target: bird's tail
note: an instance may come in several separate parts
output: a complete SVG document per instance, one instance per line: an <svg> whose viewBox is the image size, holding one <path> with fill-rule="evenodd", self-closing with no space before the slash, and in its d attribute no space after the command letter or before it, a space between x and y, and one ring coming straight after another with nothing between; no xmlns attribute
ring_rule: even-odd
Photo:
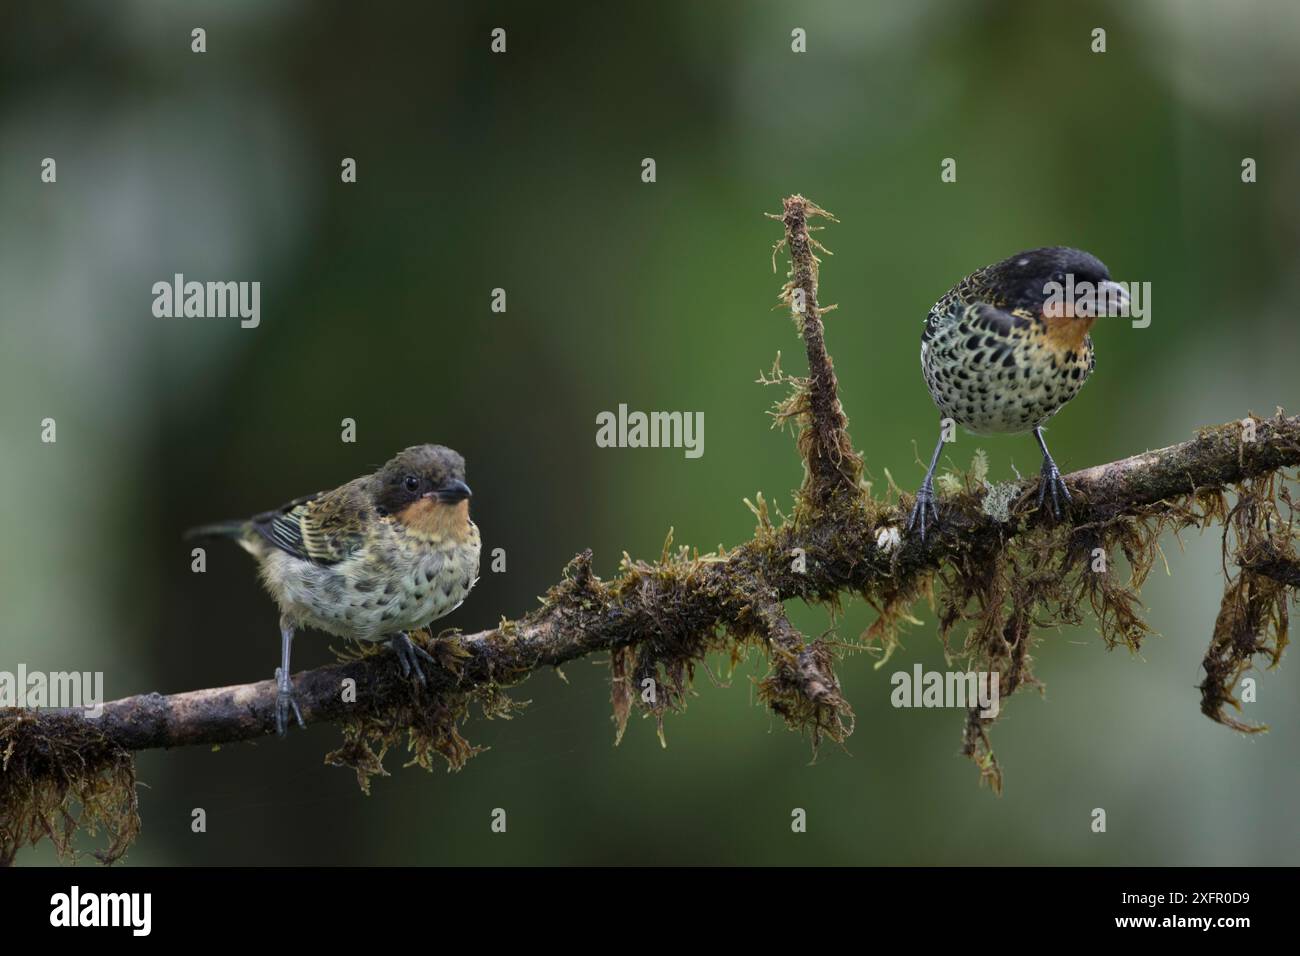
<svg viewBox="0 0 1300 956"><path fill-rule="evenodd" d="M244 520L231 520L193 527L184 532L183 540L189 540L211 538L231 538L238 539L243 535L248 523Z"/></svg>

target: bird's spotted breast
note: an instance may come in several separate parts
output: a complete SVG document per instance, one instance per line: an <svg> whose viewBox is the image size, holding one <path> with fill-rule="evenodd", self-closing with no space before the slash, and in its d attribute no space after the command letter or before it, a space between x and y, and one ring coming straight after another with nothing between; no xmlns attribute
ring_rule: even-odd
<svg viewBox="0 0 1300 956"><path fill-rule="evenodd" d="M1059 518L1071 495L1042 435L1041 426L1077 394L1095 366L1093 347L1088 334L1093 319L1058 301L1060 289L1074 278L1097 288L1111 280L1106 265L1088 252L1059 246L1028 250L970 273L939 299L927 315L921 338L920 359L927 388L941 415L976 433L1033 431L1043 455L1038 506L1045 506L1050 491L1051 515ZM949 430L944 427L908 518L907 531L918 529L921 541L940 518L933 478Z"/></svg>
<svg viewBox="0 0 1300 956"><path fill-rule="evenodd" d="M191 529L187 537L232 537L257 560L262 581L280 607L281 666L276 671L275 727L283 736L291 714L304 723L293 693L290 654L295 631L305 625L353 640L389 640L404 676L425 683L419 659L429 655L410 641L409 632L424 627L458 607L477 581L481 546L478 529L469 518L470 487L465 480L465 459L450 447L424 443L406 448L372 474L362 476L330 490L301 497L242 521L220 522Z"/></svg>
<svg viewBox="0 0 1300 956"><path fill-rule="evenodd" d="M477 581L481 546L477 527L468 521L464 540L429 542L411 534L395 533L391 522L382 522L365 547L337 566L321 566L278 552L267 555L262 572L271 593L278 597L283 613L292 620L337 635L358 640L381 640L397 632L422 628L459 607Z"/></svg>
<svg viewBox="0 0 1300 956"><path fill-rule="evenodd" d="M1052 328L1045 319L1013 318L1002 312L1007 322L989 321L981 310L968 310L953 302L942 311L943 299L929 315L922 338L921 363L929 393L942 414L975 433L1012 433L1028 431L1044 423L1077 394L1094 366L1092 345L1084 320L1058 318L1055 322L1071 324Z"/></svg>

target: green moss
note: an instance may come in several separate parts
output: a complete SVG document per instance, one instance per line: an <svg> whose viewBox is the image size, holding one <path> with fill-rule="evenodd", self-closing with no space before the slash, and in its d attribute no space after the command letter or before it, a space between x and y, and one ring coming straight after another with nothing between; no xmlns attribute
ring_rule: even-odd
<svg viewBox="0 0 1300 956"><path fill-rule="evenodd" d="M508 718L525 703L512 701L497 683L478 684L468 691L422 688L408 682L392 682L388 689L359 702L354 712L341 721L343 745L325 756L326 764L353 768L362 791L369 794L372 777L388 775L383 762L389 750L404 741L410 757L405 766L418 766L431 771L440 756L449 771L457 771L484 748L471 744L459 730L469 717L472 704L477 704L485 718ZM459 642L433 639L417 632L410 636L436 657L447 673L456 674L465 654ZM379 650L370 648L347 653L349 658L374 656Z"/></svg>
<svg viewBox="0 0 1300 956"><path fill-rule="evenodd" d="M1287 641L1287 586L1277 579L1245 568L1266 564L1277 566L1296 561L1294 514L1284 478L1275 472L1257 480L1197 488L1193 493L1165 497L1134 515L1121 515L1086 526L1045 526L1026 505L1024 496L1010 508L1013 535L995 529L950 536L950 550L938 570L885 579L866 596L880 613L864 640L888 659L912 602L930 589L947 655L963 669L998 673L1003 700L1022 687L1041 687L1032 672L1032 651L1042 632L1053 627L1082 624L1088 610L1105 645L1137 651L1151 630L1145 619L1139 590L1159 557L1161 536L1222 525L1226 592L1206 658L1201 710L1212 718L1244 732L1258 730L1227 715L1225 707L1240 707L1231 690L1259 660L1276 667ZM998 485L981 495L957 494L943 501L946 522L979 530L981 517L1000 518L1010 496ZM963 729L963 750L978 766L982 779L1000 793L1003 779L987 733L994 722L971 711ZM1202 431L1202 439L1235 441L1236 428L1231 425ZM1163 489L1153 484L1142 491L1156 497ZM1245 567L1235 575L1226 571L1234 563ZM1178 460L1164 474L1180 474ZM966 488L979 486L968 478Z"/></svg>

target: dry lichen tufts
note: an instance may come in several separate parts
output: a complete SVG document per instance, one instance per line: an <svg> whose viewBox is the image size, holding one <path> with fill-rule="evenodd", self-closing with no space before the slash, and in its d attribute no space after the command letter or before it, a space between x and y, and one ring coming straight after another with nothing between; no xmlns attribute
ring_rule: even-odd
<svg viewBox="0 0 1300 956"><path fill-rule="evenodd" d="M103 863L113 863L122 857L140 830L134 761L131 753L112 743L83 717L9 709L0 712L0 866L11 865L19 849L48 837L63 861L75 860L74 837L79 828L94 836L101 828L108 838L104 847L91 853Z"/></svg>
<svg viewBox="0 0 1300 956"><path fill-rule="evenodd" d="M1280 472L1238 484L1199 488L1193 493L1163 500L1138 512L1090 524L1045 527L1028 515L1010 528L978 523L983 506L979 496L957 493L944 501L951 520L980 531L955 537L939 569L893 580L867 598L882 611L866 640L889 655L909 602L932 585L941 636L949 659L957 658L966 670L998 674L1002 700L1023 686L1039 685L1032 672L1032 650L1041 629L1082 624L1084 603L1091 608L1099 633L1109 649L1122 645L1136 652L1150 630L1142 615L1140 589L1161 553L1161 535L1222 524L1226 593L1205 663L1202 710L1213 719L1245 732L1259 729L1226 716L1223 705L1239 706L1231 690L1259 654L1270 668L1278 663L1287 641L1287 590L1300 582L1291 499ZM987 734L994 720L970 711L963 729L963 752L978 764L982 780L1001 791L1001 773ZM959 624L965 625L961 647L953 648L952 635ZM1227 574L1229 559L1242 568L1234 577Z"/></svg>
<svg viewBox="0 0 1300 956"><path fill-rule="evenodd" d="M820 639L797 648L784 646L774 643L771 650L772 667L770 672L758 685L759 699L784 720L790 730L809 733L815 757L823 735L841 746L854 729L854 713L842 693L833 672L834 656L830 644Z"/></svg>
<svg viewBox="0 0 1300 956"><path fill-rule="evenodd" d="M1270 669L1276 667L1288 642L1288 588L1299 585L1294 506L1288 489L1273 474L1238 486L1237 501L1224 522L1223 565L1227 583L1210 644L1202 663L1206 676L1201 686L1203 714L1218 722L1247 734L1266 730L1266 726L1244 723L1224 711L1225 705L1242 710L1233 690L1259 654ZM1231 562L1242 569L1234 575L1227 570Z"/></svg>

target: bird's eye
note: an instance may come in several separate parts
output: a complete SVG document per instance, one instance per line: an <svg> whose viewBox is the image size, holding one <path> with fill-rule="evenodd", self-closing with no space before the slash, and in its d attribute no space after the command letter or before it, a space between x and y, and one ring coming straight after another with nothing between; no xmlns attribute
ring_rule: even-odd
<svg viewBox="0 0 1300 956"><path fill-rule="evenodd" d="M407 475L404 480L405 489L411 492L414 492L418 490L420 483L418 477L411 475Z"/></svg>

